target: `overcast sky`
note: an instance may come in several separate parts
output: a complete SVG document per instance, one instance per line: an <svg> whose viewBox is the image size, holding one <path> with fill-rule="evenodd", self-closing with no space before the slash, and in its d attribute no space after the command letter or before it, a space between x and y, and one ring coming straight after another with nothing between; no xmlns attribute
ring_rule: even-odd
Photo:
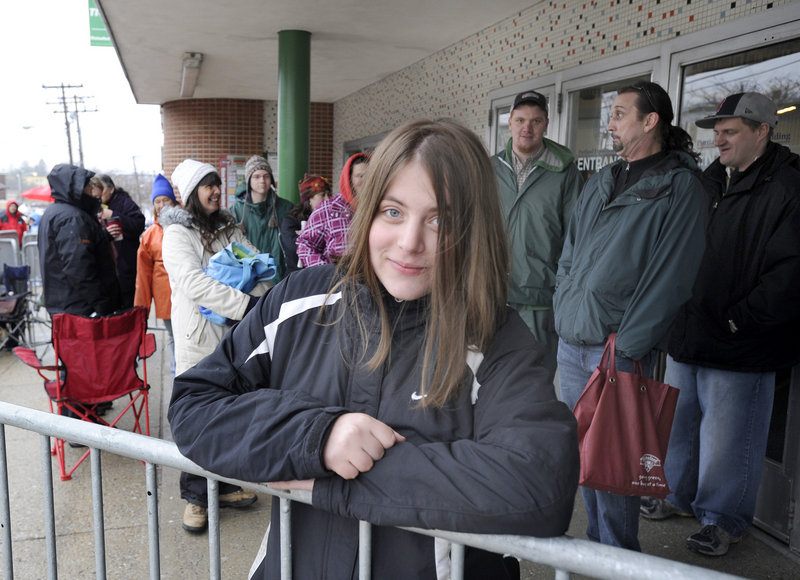
<svg viewBox="0 0 800 580"><path fill-rule="evenodd" d="M33 166L43 159L48 167L69 161L64 115L53 112L62 108L58 102L60 91L43 89L41 85L84 85L67 93L85 97L85 108L99 111L79 115L85 166L90 169L114 173L133 173L134 160L139 172L158 172L161 168L161 147L163 142L159 107L155 105L137 105L113 47L95 47L89 45L88 0L0 0L0 21L3 25L0 42L0 171L19 166L24 160ZM73 123L72 151L74 164L79 164L78 142Z"/></svg>

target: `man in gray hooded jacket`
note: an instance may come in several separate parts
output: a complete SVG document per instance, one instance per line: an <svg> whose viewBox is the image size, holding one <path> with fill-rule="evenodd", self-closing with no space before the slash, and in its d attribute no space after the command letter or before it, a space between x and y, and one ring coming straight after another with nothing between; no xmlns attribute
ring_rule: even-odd
<svg viewBox="0 0 800 580"><path fill-rule="evenodd" d="M704 249L704 194L690 136L679 127L672 125L673 114L670 96L654 82L641 82L620 89L612 107L608 131L620 160L601 169L588 180L572 215L559 265L554 304L556 328L560 338L558 352L559 378L562 400L573 409L601 358L609 335L616 332L616 368L631 373L635 361L640 361L647 375L653 366L655 347L664 341L680 306L689 298ZM588 518L587 535L591 540L639 551L638 536L639 497L618 495L581 487Z"/></svg>
<svg viewBox="0 0 800 580"><path fill-rule="evenodd" d="M534 91L526 91L516 96L509 119L510 138L504 150L492 158L498 182L498 188L505 218L511 256L511 269L509 277L509 303L521 316L537 340L545 349L544 366L550 371L550 381L555 375L558 338L554 328L552 304L557 268L571 212L585 181L574 163L575 157L569 149L544 137L549 123L547 102L543 95Z"/></svg>

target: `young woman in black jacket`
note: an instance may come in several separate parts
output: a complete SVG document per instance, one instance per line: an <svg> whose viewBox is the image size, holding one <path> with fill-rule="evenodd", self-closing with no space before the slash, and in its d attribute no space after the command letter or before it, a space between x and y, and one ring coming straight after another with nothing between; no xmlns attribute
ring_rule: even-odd
<svg viewBox="0 0 800 580"><path fill-rule="evenodd" d="M292 564L295 578L357 578L358 519L373 523L372 577L436 579L449 564L448 543L393 527L411 526L472 532L555 536L567 531L577 486L578 462L576 427L571 411L557 399L541 364L543 352L517 314L505 305L508 257L494 174L484 146L473 132L451 121L417 121L396 129L380 144L370 164L350 234L352 249L338 264L304 269L281 281L225 338L213 354L176 379L169 414L174 439L184 455L217 474L249 481L270 481L275 488L311 490L313 506L294 504L292 512ZM467 550L466 578L516 578L519 567L496 554ZM273 502L272 525L258 558L254 578L280 577L278 506Z"/></svg>

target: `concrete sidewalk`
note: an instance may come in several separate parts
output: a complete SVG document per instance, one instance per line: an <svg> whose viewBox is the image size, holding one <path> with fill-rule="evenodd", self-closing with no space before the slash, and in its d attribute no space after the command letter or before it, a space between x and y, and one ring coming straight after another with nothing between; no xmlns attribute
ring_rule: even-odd
<svg viewBox="0 0 800 580"><path fill-rule="evenodd" d="M140 462L105 453L102 457L107 572L109 578L132 580L149 577L145 472ZM659 523L641 520L640 539L645 553L754 579L800 579L800 557L789 553L786 547L756 529L723 558L707 558L685 549L685 538L700 527L694 519L674 518ZM11 503L15 578L36 580L46 577L46 553L41 482L40 437L36 434L8 426L6 433ZM59 480L56 461L53 457L58 563L59 578L78 579L94 577L94 544L91 497L91 466L87 460L66 483ZM208 534L188 534L180 527L185 502L179 498L178 471L159 467L159 511L162 579L208 578ZM270 498L263 496L250 509L221 511L222 578L247 578L247 574L268 523ZM49 409L40 377L9 352L0 352L0 400L44 411ZM158 350L148 361L148 375L152 388L150 396L151 436L171 440L166 411L171 392L169 354L165 352L165 332L155 330ZM569 535L585 539L585 513L578 494ZM523 579L553 578L553 570L524 563ZM84 450L67 448L68 457L77 459Z"/></svg>
<svg viewBox="0 0 800 580"><path fill-rule="evenodd" d="M102 459L107 578L136 580L149 577L149 564L145 470L141 462L103 452ZM47 577L40 444L40 435L9 426L6 430L15 579L36 580ZM91 466L88 459L77 469L69 481L60 481L56 459L52 457L59 578L74 579L93 578L95 569L91 484ZM181 522L185 503L179 496L179 471L158 467L161 567L162 579L208 578L208 534L189 534L182 529ZM245 510L221 509L222 578L246 578L251 564L269 520L269 498L263 495L257 503ZM10 352L0 352L0 400L44 411L49 409L42 381L34 370L26 366ZM165 353L166 332L155 330L158 351L147 361L148 377L151 387L149 400L151 436L171 440L166 412L171 392L169 353ZM86 449L74 449L66 446L67 459L77 460ZM53 353L51 347L45 355L52 361ZM128 428L124 418L121 427Z"/></svg>

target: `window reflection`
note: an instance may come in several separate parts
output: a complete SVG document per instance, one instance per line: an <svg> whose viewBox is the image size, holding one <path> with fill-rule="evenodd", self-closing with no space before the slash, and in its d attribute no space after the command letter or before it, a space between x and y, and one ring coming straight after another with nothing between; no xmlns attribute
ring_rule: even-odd
<svg viewBox="0 0 800 580"><path fill-rule="evenodd" d="M495 153L502 151L505 147L509 138L512 136L508 126L508 123L510 115L510 106L499 108L497 114L496 131L495 144L496 142Z"/></svg>
<svg viewBox="0 0 800 580"><path fill-rule="evenodd" d="M697 128L693 121L714 113L720 103L727 95L750 91L760 92L770 97L783 112L779 116L778 125L773 134L772 140L790 148L796 153L800 152L800 110L790 108L800 106L800 39L725 56L685 67L680 113L681 125L692 137L697 151L701 153L701 168L707 167L718 155L714 142L713 130Z"/></svg>

